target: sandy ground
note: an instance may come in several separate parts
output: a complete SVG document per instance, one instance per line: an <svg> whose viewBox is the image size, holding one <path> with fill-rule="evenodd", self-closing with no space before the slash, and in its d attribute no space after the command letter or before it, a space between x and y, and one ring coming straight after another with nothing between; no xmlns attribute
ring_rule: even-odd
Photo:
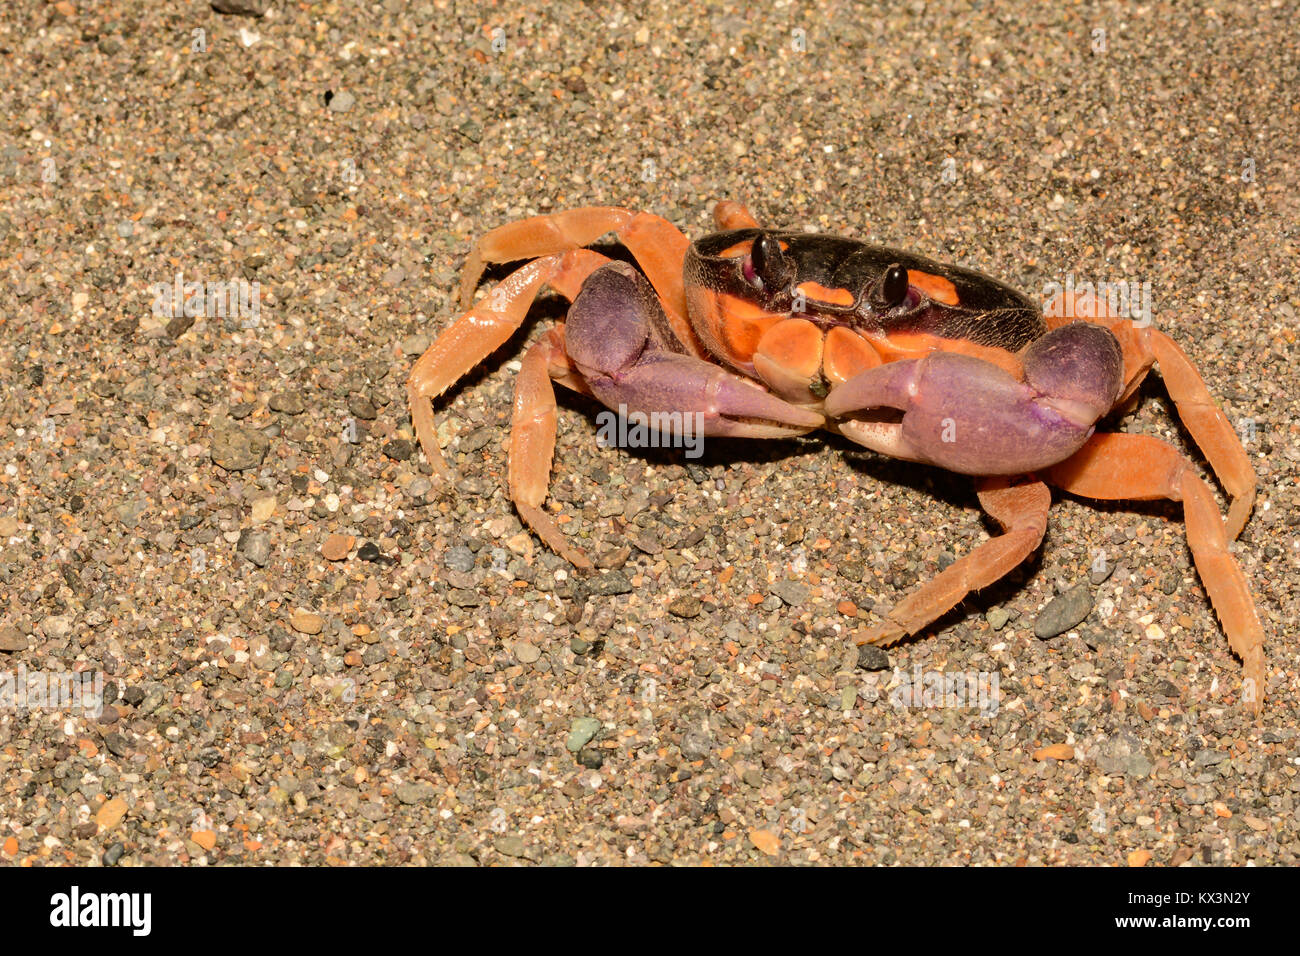
<svg viewBox="0 0 1300 956"><path fill-rule="evenodd" d="M0 452L0 676L102 680L99 706L57 707L31 696L0 707L0 859L13 863L769 863L1294 864L1297 859L1297 460L1297 54L1288 4L898 4L691 4L667 15L624 4L280 3L263 17L215 14L206 3L19 2L0 12ZM967 479L877 457L835 438L708 443L704 455L598 447L592 401L563 396L552 507L600 570L581 576L524 531L503 491L506 421L518 358L564 304L539 301L536 319L437 408L441 436L457 480L443 486L413 446L403 386L413 360L453 318L457 273L477 235L521 216L600 203L653 211L695 236L708 233L713 202L740 198L767 224L852 235L979 268L1036 295L1067 278L1148 283L1154 324L1182 342L1246 443L1260 480L1259 506L1233 550L1252 586L1268 640L1267 704L1257 722L1242 704L1241 675L1190 561L1178 505L1102 506L1058 495L1042 550L1009 578L886 655L857 654L852 635L990 533ZM1154 374L1119 429L1167 438L1203 465ZM991 703L959 695L912 707L898 693L926 674L972 674L1000 690ZM177 278L250 290L226 315L168 313ZM1051 640L1034 635L1043 607L1078 586L1091 613Z"/></svg>

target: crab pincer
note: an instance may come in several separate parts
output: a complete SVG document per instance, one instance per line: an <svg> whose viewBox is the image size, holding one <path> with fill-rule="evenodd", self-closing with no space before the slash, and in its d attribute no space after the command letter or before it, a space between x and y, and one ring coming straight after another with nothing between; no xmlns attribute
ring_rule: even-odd
<svg viewBox="0 0 1300 956"><path fill-rule="evenodd" d="M698 434L714 437L776 438L804 434L825 425L824 415L781 400L752 380L685 353L668 330L666 315L648 282L628 264L614 261L593 273L572 305L565 324L568 357L579 370L592 394L609 408L642 413L670 427L681 427L683 415L692 415L699 423Z"/></svg>
<svg viewBox="0 0 1300 956"><path fill-rule="evenodd" d="M1058 463L1077 451L1094 431L1095 422L1110 410L1123 385L1123 358L1116 338L1102 326L1078 321L1054 330L1030 343L1020 354L1021 376L975 356L935 350L918 359L898 361L867 370L829 391L824 406L829 417L842 418L841 429L858 440L850 415L885 407L903 412L902 423L873 423L867 445L896 457L929 463L955 472L973 475L1021 474Z"/></svg>

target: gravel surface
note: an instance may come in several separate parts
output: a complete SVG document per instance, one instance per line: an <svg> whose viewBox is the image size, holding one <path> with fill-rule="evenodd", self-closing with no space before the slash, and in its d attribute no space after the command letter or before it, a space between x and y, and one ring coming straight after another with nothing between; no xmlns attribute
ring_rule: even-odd
<svg viewBox="0 0 1300 956"><path fill-rule="evenodd" d="M1295 359L1300 82L1292 11L1283 2L1077 6L913 2L876 16L857 4L692 4L671 15L616 3L319 2L181 3L17 2L0 15L0 378L0 674L101 677L100 709L11 704L0 709L0 860L13 864L723 863L1292 864L1300 857L1296 687L1300 364ZM967 479L877 457L838 439L707 443L704 458L598 446L592 402L564 394L552 504L599 570L582 577L523 529L503 491L505 426L519 357L563 307L556 300L437 410L454 486L435 481L414 445L402 387L413 360L451 319L457 274L475 236L520 216L598 203L650 210L701 236L718 199L745 200L764 223L860 236L976 267L1034 293L1066 277L1149 281L1155 323L1182 342L1247 442L1260 478L1260 504L1235 548L1269 634L1267 704L1258 722L1241 705L1241 675L1192 566L1177 505L1102 506L1058 496L1042 552L914 641L860 653L851 635L990 533ZM1122 427L1189 446L1157 374ZM261 297L193 315L168 307L179 282L235 283ZM935 698L932 674L973 680Z"/></svg>

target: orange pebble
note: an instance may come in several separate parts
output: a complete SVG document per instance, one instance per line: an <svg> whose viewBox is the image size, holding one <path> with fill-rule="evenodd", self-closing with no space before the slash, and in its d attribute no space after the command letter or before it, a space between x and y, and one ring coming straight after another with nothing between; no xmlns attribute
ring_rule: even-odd
<svg viewBox="0 0 1300 956"><path fill-rule="evenodd" d="M1062 743L1058 743L1041 748L1035 751L1033 755L1033 760L1040 761L1049 759L1062 760L1072 760L1076 754L1070 745Z"/></svg>

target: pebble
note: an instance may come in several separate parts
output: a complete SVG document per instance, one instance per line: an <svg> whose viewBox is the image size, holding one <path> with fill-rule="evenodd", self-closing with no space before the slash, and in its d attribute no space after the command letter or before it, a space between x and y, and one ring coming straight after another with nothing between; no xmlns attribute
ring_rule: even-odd
<svg viewBox="0 0 1300 956"><path fill-rule="evenodd" d="M1095 761L1098 768L1104 773L1137 778L1144 778L1150 773L1153 765L1141 742L1131 733L1121 730L1112 734L1098 746L1095 752Z"/></svg>
<svg viewBox="0 0 1300 956"><path fill-rule="evenodd" d="M427 804L433 802L438 792L432 785L425 783L413 783L409 782L397 785L395 792L399 800L404 804L410 805Z"/></svg>
<svg viewBox="0 0 1300 956"><path fill-rule="evenodd" d="M250 562L259 567L265 567L270 558L271 550L270 539L266 533L246 530L241 533L236 547L237 551L245 556Z"/></svg>
<svg viewBox="0 0 1300 956"><path fill-rule="evenodd" d="M526 845L521 837L515 836L501 836L494 841L494 848L501 854L514 858L524 858L527 854Z"/></svg>
<svg viewBox="0 0 1300 956"><path fill-rule="evenodd" d="M211 443L211 456L214 463L230 471L242 471L258 467L265 457L270 446L270 439L259 430L238 426L219 427L214 430Z"/></svg>
<svg viewBox="0 0 1300 956"><path fill-rule="evenodd" d="M300 392L281 392L271 396L267 406L273 411L291 415L298 415L306 411L306 404Z"/></svg>
<svg viewBox="0 0 1300 956"><path fill-rule="evenodd" d="M273 496L265 496L254 499L252 503L250 511L253 522L260 524L269 520L274 514L276 506L276 498Z"/></svg>
<svg viewBox="0 0 1300 956"><path fill-rule="evenodd" d="M669 604L668 611L675 616L683 618L694 618L700 615L703 606L700 599L692 595L684 595L675 599Z"/></svg>
<svg viewBox="0 0 1300 956"><path fill-rule="evenodd" d="M260 17L265 14L272 0L211 0L212 9L218 13Z"/></svg>
<svg viewBox="0 0 1300 956"><path fill-rule="evenodd" d="M431 480L423 476L419 476L411 481L403 491L409 498L416 499L423 498L433 487Z"/></svg>
<svg viewBox="0 0 1300 956"><path fill-rule="evenodd" d="M1054 597L1039 613L1034 624L1035 635L1041 639L1049 639L1059 635L1082 623L1091 611L1093 606L1093 593L1086 585L1078 585Z"/></svg>
<svg viewBox="0 0 1300 956"><path fill-rule="evenodd" d="M887 652L880 646L869 644L865 644L858 647L857 654L857 668L867 671L881 671L890 669L890 660Z"/></svg>
<svg viewBox="0 0 1300 956"><path fill-rule="evenodd" d="M346 91L339 91L334 94L329 103L329 111L336 113L345 113L351 110L356 103L356 99L354 95Z"/></svg>
<svg viewBox="0 0 1300 956"><path fill-rule="evenodd" d="M116 797L110 799L103 804L95 814L95 821L103 831L111 829L121 822L128 810L128 806L125 800Z"/></svg>
<svg viewBox="0 0 1300 956"><path fill-rule="evenodd" d="M444 556L444 566L448 569L462 573L468 573L473 570L475 563L475 555L469 548L461 545L448 549Z"/></svg>
<svg viewBox="0 0 1300 956"><path fill-rule="evenodd" d="M2 627L0 631L0 652L16 652L24 650L29 646L29 638L14 627Z"/></svg>
<svg viewBox="0 0 1300 956"><path fill-rule="evenodd" d="M514 644L514 656L520 663L527 664L532 664L537 662L541 656L541 652L536 646L529 642L525 641L521 641Z"/></svg>
<svg viewBox="0 0 1300 956"><path fill-rule="evenodd" d="M487 427L481 427L460 438L457 446L459 451L463 453L471 453L479 450L489 442L498 433L496 429Z"/></svg>
<svg viewBox="0 0 1300 956"><path fill-rule="evenodd" d="M787 580L775 582L769 589L786 604L792 607L799 607L808 600L808 590L806 586L798 582Z"/></svg>
<svg viewBox="0 0 1300 956"><path fill-rule="evenodd" d="M602 727L601 721L591 717L582 717L572 721L569 733L566 742L566 746L569 751L576 754L592 740Z"/></svg>
<svg viewBox="0 0 1300 956"><path fill-rule="evenodd" d="M396 439L386 442L382 447L382 452L391 459L398 461L405 461L410 459L414 453L415 447L413 442L402 439Z"/></svg>
<svg viewBox="0 0 1300 956"><path fill-rule="evenodd" d="M689 761L703 760L713 752L715 746L713 738L709 735L697 730L690 730L683 735L680 746L682 756Z"/></svg>
<svg viewBox="0 0 1300 956"><path fill-rule="evenodd" d="M599 575L593 579L592 588L592 593L603 595L618 595L631 593L633 589L630 581L625 573L616 570Z"/></svg>
<svg viewBox="0 0 1300 956"><path fill-rule="evenodd" d="M319 635L323 629L323 620L321 616L315 613L299 609L292 614L289 621L292 628L300 633L308 635Z"/></svg>
<svg viewBox="0 0 1300 956"><path fill-rule="evenodd" d="M1070 745L1062 743L1057 743L1040 748L1032 754L1034 761L1055 760L1073 760L1076 751Z"/></svg>
<svg viewBox="0 0 1300 956"><path fill-rule="evenodd" d="M337 533L330 534L321 547L321 553L328 561L340 561L346 558L355 543L355 536Z"/></svg>
<svg viewBox="0 0 1300 956"><path fill-rule="evenodd" d="M448 591L448 602L457 607L467 608L478 607L483 603L482 597L477 590L453 588Z"/></svg>
<svg viewBox="0 0 1300 956"><path fill-rule="evenodd" d="M1110 578L1114 572L1116 567L1115 563L1107 560L1099 564L1096 563L1091 567L1089 575L1089 583L1095 587L1100 585Z"/></svg>

